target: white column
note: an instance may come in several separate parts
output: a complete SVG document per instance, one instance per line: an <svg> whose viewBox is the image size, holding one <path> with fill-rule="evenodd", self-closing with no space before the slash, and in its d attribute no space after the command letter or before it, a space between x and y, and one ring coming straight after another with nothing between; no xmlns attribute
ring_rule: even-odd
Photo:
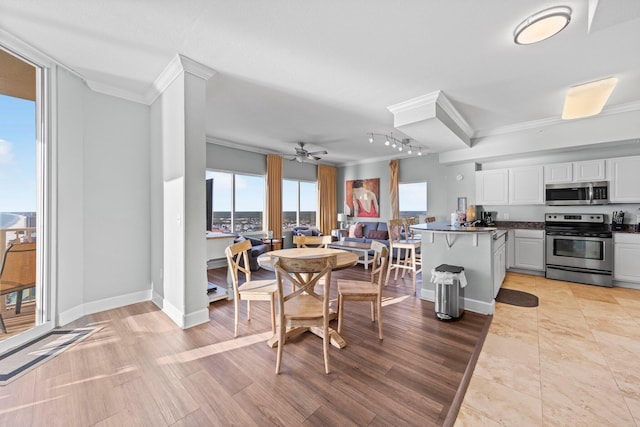
<svg viewBox="0 0 640 427"><path fill-rule="evenodd" d="M206 274L205 197L206 144L205 125L206 103L206 81L216 72L178 54L156 81L156 88L161 92L151 105L151 148L152 164L156 163L151 171L152 203L152 263L153 299L174 322L183 329L209 321Z"/></svg>

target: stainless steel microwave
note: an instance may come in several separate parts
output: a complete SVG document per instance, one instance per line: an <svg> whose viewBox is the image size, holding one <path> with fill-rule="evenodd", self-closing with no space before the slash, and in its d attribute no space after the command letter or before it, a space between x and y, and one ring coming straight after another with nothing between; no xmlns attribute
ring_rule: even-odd
<svg viewBox="0 0 640 427"><path fill-rule="evenodd" d="M546 204L549 205L599 205L608 204L609 200L608 194L609 192L609 185L608 181L601 181L597 182L562 183L556 184L546 184L545 188Z"/></svg>

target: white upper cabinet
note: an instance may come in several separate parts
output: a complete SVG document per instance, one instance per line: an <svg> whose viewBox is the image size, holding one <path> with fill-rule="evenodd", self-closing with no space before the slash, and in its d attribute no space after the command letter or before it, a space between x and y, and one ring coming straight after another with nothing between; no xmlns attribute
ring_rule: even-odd
<svg viewBox="0 0 640 427"><path fill-rule="evenodd" d="M509 191L509 204L520 204L525 205L540 204L544 204L544 171L542 166L533 166L527 167L510 168L508 181Z"/></svg>
<svg viewBox="0 0 640 427"><path fill-rule="evenodd" d="M605 160L596 160L573 162L558 163L544 166L544 181L546 184L576 182L601 181L606 179L605 170Z"/></svg>
<svg viewBox="0 0 640 427"><path fill-rule="evenodd" d="M591 181L600 181L605 180L605 160L593 160L589 161L573 162L573 169L574 181L578 182Z"/></svg>
<svg viewBox="0 0 640 427"><path fill-rule="evenodd" d="M496 169L498 170L480 171L476 172L476 205L507 205L509 202L509 191L508 180L509 176L508 169Z"/></svg>
<svg viewBox="0 0 640 427"><path fill-rule="evenodd" d="M573 181L573 163L570 162L566 163L562 163L547 165L544 166L544 182L549 184L556 183L567 183Z"/></svg>
<svg viewBox="0 0 640 427"><path fill-rule="evenodd" d="M627 157L608 159L606 162L607 176L610 182L610 195L609 200L613 203L635 203L640 202L640 156Z"/></svg>

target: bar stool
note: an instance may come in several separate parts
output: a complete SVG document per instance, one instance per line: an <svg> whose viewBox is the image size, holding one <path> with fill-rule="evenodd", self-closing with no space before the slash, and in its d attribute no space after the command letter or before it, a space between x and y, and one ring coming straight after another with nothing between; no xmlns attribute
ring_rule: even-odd
<svg viewBox="0 0 640 427"><path fill-rule="evenodd" d="M402 232L405 227L405 220L401 219L397 219L387 221L390 245L389 262L385 284L388 283L391 272L395 270L394 280L397 280L399 271L402 270L402 279L408 270L412 276L413 289L414 295L416 292L416 275L422 271L422 263L417 261L417 250L421 245L421 239L409 239L406 234L403 239ZM396 255L394 260L394 248Z"/></svg>

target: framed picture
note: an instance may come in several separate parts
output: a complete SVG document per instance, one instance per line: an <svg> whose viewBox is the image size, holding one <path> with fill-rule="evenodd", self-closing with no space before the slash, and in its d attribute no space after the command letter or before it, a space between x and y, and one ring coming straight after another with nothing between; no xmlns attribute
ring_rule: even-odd
<svg viewBox="0 0 640 427"><path fill-rule="evenodd" d="M457 203L458 207L457 208L457 212L466 213L467 207L467 198L465 197L458 197L457 199Z"/></svg>
<svg viewBox="0 0 640 427"><path fill-rule="evenodd" d="M379 199L380 178L373 178L375 179L346 180L345 205L353 217L363 217L380 218Z"/></svg>

